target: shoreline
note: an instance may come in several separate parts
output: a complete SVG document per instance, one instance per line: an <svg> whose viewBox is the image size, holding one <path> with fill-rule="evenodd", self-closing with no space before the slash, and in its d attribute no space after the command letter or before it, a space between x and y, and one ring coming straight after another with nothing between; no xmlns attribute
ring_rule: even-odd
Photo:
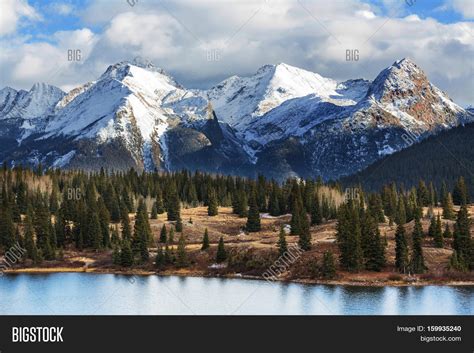
<svg viewBox="0 0 474 353"><path fill-rule="evenodd" d="M190 277L213 278L240 279L266 281L264 277L251 275L245 275L238 273L222 274L214 275L201 271L169 270L160 272L147 270L142 270L138 269L125 271L117 269L111 269L80 267L38 267L36 268L21 268L4 270L3 274L29 274L33 275L38 274L71 273L108 274L135 276L148 276L153 275L167 277L171 276ZM330 280L314 279L278 278L270 282L293 283L309 285L329 285L369 287L401 287L416 286L420 287L425 286L474 286L474 282L470 281L436 281L418 280L410 282L404 281L370 281L358 280L354 281L341 279Z"/></svg>

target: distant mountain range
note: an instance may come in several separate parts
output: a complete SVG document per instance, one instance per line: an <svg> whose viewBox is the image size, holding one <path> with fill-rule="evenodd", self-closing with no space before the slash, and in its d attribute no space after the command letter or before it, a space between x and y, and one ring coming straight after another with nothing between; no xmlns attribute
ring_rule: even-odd
<svg viewBox="0 0 474 353"><path fill-rule="evenodd" d="M284 64L262 66L252 77L232 76L208 90L186 89L167 73L148 62L122 62L112 65L95 81L89 82L66 93L49 84L35 84L28 92L7 87L0 90L0 159L13 165L42 163L46 167L79 168L94 171L102 167L110 169L167 170L187 169L252 176L261 173L279 180L289 177L319 177L334 179L360 171L381 158L410 146L432 135L474 120L474 113L456 104L442 91L430 83L423 71L410 59L402 59L383 70L372 82L361 79L338 82L315 73Z"/></svg>

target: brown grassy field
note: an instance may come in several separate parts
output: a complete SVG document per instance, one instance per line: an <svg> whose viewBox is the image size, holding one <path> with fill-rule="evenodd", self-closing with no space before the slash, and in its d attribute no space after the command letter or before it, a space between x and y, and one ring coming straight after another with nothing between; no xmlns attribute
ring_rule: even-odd
<svg viewBox="0 0 474 353"><path fill-rule="evenodd" d="M276 217L261 215L262 231L254 233L245 233L244 228L247 218L240 218L232 213L229 207L220 207L218 216L208 217L206 207L182 208L183 231L186 241L186 248L189 259L189 266L181 269L172 266L161 270L162 274L226 276L260 276L277 258L277 242L280 227L290 223L291 215ZM474 284L473 273L463 274L447 271L447 266L452 252L450 239L446 239L444 249L434 248L433 240L427 237L423 241L423 251L428 269L427 273L416 277L398 274L394 269L395 255L395 227L385 223L379 225L381 234L387 241L386 253L387 265L382 272L363 271L358 273L349 273L338 269L336 279L328 282L339 283L374 285L390 284L463 283ZM41 268L24 268L26 264L20 265L12 271L42 272L46 271L117 272L130 272L142 274L157 273L153 263L157 248L151 247L150 252L150 262L145 265L137 266L132 270L122 269L113 265L111 259L111 251L103 252L66 250L63 254L63 259L44 263ZM312 250L304 253L277 279L282 280L294 280L306 282L322 282L311 275L310 266L315 261L320 263L324 252L329 249L338 255L335 233L336 221L331 221L321 225L311 227L312 241ZM227 251L242 262L239 266L217 269L210 268L214 261L218 241L222 235ZM164 223L169 230L173 222L166 221L166 214L162 214L155 220L151 219L150 224L156 242ZM207 227L211 245L208 251L200 251L203 234ZM297 243L299 237L287 235L288 246ZM422 223L424 231L428 232L429 220L423 217ZM407 235L411 234L413 227L413 221L406 225ZM471 215L474 219L474 204L468 208ZM443 220L443 229L446 222L452 226L453 221ZM180 233L175 233L175 248ZM131 221L134 222L134 214L130 214ZM435 209L435 215L442 210ZM474 223L471 228L474 235Z"/></svg>

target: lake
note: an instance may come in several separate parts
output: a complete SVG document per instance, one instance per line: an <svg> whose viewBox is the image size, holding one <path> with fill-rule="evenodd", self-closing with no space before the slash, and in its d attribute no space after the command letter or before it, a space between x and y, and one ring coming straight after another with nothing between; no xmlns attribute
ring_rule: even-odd
<svg viewBox="0 0 474 353"><path fill-rule="evenodd" d="M474 286L370 287L361 287L334 285L307 285L291 283L271 283L256 280L163 276L131 276L108 274L70 273L55 273L53 274L9 274L0 278L0 315L28 314L33 315L158 315L213 314L220 315L237 314L288 315L365 315L428 315L433 314L474 315Z"/></svg>

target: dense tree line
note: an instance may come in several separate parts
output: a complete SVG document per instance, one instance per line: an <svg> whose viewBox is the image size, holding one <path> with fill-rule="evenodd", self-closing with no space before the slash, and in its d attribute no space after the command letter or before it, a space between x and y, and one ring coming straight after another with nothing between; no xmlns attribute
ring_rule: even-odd
<svg viewBox="0 0 474 353"><path fill-rule="evenodd" d="M349 186L361 184L366 190L377 191L390 182L394 182L407 188L416 187L420 179L430 180L436 189L441 190L443 184L452 190L462 175L465 179L465 183L470 199L474 198L474 154L474 122L445 131L441 132L409 147L386 157L374 163L359 173L342 179L342 183Z"/></svg>
<svg viewBox="0 0 474 353"><path fill-rule="evenodd" d="M396 224L396 269L405 273L423 273L426 269L422 246L427 236L436 247L452 246L454 252L449 264L451 268L464 271L473 269L473 243L470 231L470 221L466 205L470 202L467 184L461 176L450 190L443 181L439 188L422 180L408 190L394 183L383 186L380 191L366 194L358 187L356 197L346 197L338 184L326 185L321 179L313 180L290 179L282 183L260 176L255 180L245 178L184 171L169 173L106 172L88 173L79 171L12 169L4 167L0 172L0 246L4 251L18 242L26 248L28 257L35 263L58 258L63 249L88 249L97 251L112 250L114 263L124 267L149 263L149 248L157 245L156 263L158 267L167 265L186 266L188 262L181 213L183 207L207 206L209 218L218 215L220 206L230 207L238 217L247 218L245 232L257 232L261 230L261 213L267 213L274 217L291 214L289 233L298 236L298 247L307 251L312 249L311 227L337 218L337 240L340 266L349 271L369 270L380 271L386 266L386 240L379 230L379 223ZM169 226L163 225L155 245L149 221L165 213ZM333 254L329 251L322 260L328 276L332 276L335 265ZM427 207L431 224L427 235L421 227L422 207ZM222 237L217 248L216 262L224 262L228 256ZM277 247L281 256L287 251L286 232L282 227ZM202 251L209 249L209 235L206 229L202 242ZM434 206L442 206L442 214L434 214ZM413 221L413 231L407 234L406 225ZM454 227L450 225L442 220L455 221ZM461 205L460 211L455 212L455 205Z"/></svg>

